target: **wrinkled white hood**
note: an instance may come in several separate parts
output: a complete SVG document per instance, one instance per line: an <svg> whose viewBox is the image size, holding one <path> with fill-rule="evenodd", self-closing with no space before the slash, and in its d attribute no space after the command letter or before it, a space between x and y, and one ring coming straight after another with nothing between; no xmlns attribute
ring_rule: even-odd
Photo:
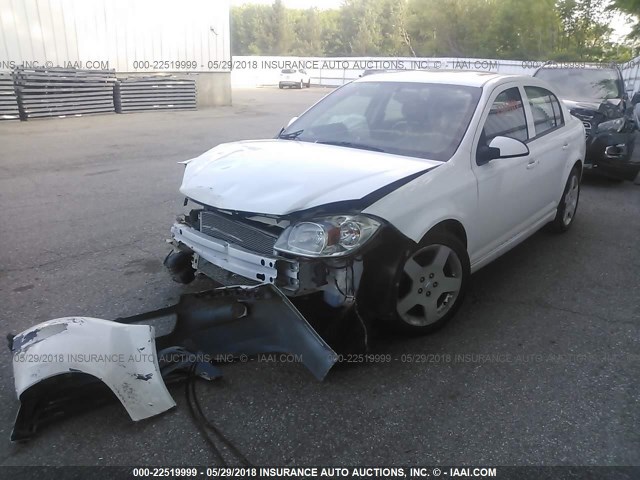
<svg viewBox="0 0 640 480"><path fill-rule="evenodd" d="M257 140L221 144L187 163L180 192L199 203L218 208L246 212L281 215L339 201L358 200L391 183L441 164L439 161L425 160L364 150L291 140Z"/></svg>

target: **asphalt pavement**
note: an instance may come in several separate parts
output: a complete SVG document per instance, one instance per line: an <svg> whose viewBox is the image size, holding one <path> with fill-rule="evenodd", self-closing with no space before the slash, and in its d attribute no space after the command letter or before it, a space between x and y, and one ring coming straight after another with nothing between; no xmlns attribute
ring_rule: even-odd
<svg viewBox="0 0 640 480"><path fill-rule="evenodd" d="M391 361L346 363L331 371L324 382L318 382L299 364L255 360L223 366L224 379L214 384L200 383L197 391L207 415L253 463L261 465L472 465L640 465L640 186L597 179L584 180L575 225L565 236L540 232L473 276L471 291L455 319L441 331L423 338L377 337L373 349ZM0 332L15 332L51 318L79 315L110 319L156 309L176 301L183 292L211 288L207 279L186 287L173 283L162 266L170 224L183 209L179 188L183 167L176 162L191 158L220 143L242 139L273 137L285 123L327 93L326 89L293 90L261 89L234 90L234 106L188 112L160 112L0 123L0 305ZM134 424L118 403L50 425L27 444L14 445L8 440L17 409L9 350L0 352L0 461L2 465L212 465L216 459L190 419L181 386L171 390L178 408L150 420Z"/></svg>

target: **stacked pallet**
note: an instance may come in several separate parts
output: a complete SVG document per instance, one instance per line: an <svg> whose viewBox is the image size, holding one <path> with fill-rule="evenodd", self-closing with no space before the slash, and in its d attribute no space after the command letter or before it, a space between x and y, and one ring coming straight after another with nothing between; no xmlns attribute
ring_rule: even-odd
<svg viewBox="0 0 640 480"><path fill-rule="evenodd" d="M166 75L154 75L142 77L131 77L120 79L116 85L114 97L116 112L121 113L127 113L140 111L182 109L196 109L196 89L195 80Z"/></svg>
<svg viewBox="0 0 640 480"><path fill-rule="evenodd" d="M10 72L0 72L0 120L19 119L19 112L16 94L14 88L13 78Z"/></svg>
<svg viewBox="0 0 640 480"><path fill-rule="evenodd" d="M114 112L113 89L116 79L114 70L87 70L56 68L30 68L18 67L15 71L15 86L18 98L18 104L21 118L25 120L32 118L54 116L77 116L89 114Z"/></svg>

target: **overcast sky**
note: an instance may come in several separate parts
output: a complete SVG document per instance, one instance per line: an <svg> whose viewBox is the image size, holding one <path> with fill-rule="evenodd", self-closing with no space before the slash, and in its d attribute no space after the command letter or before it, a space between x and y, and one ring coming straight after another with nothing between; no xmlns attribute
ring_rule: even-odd
<svg viewBox="0 0 640 480"><path fill-rule="evenodd" d="M321 9L326 9L337 8L342 4L342 0L283 0L283 3L290 8L308 8L315 7ZM624 17L620 15L616 15L612 23L612 26L614 30L614 39L619 41L630 32L630 27L625 22ZM248 3L272 4L274 0L231 0L231 6L240 5Z"/></svg>

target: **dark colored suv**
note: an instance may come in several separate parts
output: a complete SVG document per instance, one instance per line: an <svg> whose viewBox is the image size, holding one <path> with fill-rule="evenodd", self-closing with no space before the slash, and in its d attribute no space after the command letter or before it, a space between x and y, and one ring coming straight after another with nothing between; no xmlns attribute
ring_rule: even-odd
<svg viewBox="0 0 640 480"><path fill-rule="evenodd" d="M624 83L620 70L616 67L593 65L566 68L560 64L550 63L538 69L533 75L552 84L572 115L581 120L585 128L587 147L584 169L620 180L633 180L640 170L640 148L634 148L638 134L638 128L633 111L633 103L629 101L624 89ZM636 95L633 100L637 102L640 98Z"/></svg>

